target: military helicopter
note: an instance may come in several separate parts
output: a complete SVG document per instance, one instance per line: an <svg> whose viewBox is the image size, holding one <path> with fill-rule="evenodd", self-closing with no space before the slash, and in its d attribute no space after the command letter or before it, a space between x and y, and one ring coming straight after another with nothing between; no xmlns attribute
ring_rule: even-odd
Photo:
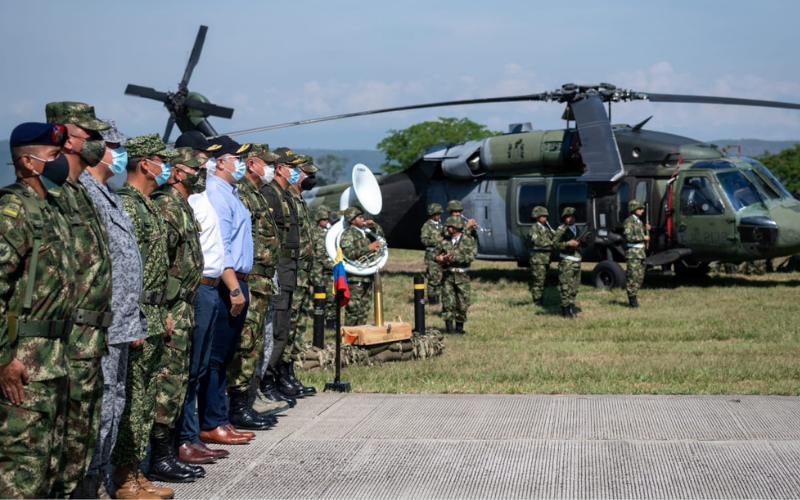
<svg viewBox="0 0 800 500"><path fill-rule="evenodd" d="M448 200L461 199L467 214L478 222L479 259L527 261L529 252L524 239L533 223L532 208L541 204L549 209L551 225L558 225L560 212L568 205L577 208L577 225L590 230L590 243L582 253L586 262L597 262L591 280L597 287L616 287L625 284L625 274L618 262L624 260L626 244L622 231L629 199L645 201L647 218L652 227L647 261L650 266L673 265L679 275L704 274L711 262L734 263L785 256L800 252L800 204L765 166L753 159L726 157L717 146L681 136L643 129L650 118L635 125L612 125L609 118L612 103L645 100L653 102L734 105L800 109L800 104L724 97L646 93L620 89L608 83L594 85L567 84L554 91L525 95L427 103L322 117L233 132L231 136L366 115L445 106L507 102L541 101L565 104L565 129L534 131L528 123L511 125L507 134L486 139L431 147L407 170L378 178L384 209L374 218L383 227L389 247L422 249L418 230L427 217L426 208L429 203L446 204ZM313 208L321 204L336 207L348 183L321 187L304 194ZM213 135L200 126L195 127L206 135Z"/></svg>

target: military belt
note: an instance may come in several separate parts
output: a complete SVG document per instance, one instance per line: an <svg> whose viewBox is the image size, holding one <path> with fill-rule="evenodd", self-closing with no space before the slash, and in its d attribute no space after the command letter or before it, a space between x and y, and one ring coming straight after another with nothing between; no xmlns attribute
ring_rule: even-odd
<svg viewBox="0 0 800 500"><path fill-rule="evenodd" d="M26 338L37 337L55 339L62 339L71 329L72 324L70 320L38 320L20 319L14 316L8 315L8 332L9 340L12 344L18 338Z"/></svg>
<svg viewBox="0 0 800 500"><path fill-rule="evenodd" d="M536 252L549 252L553 250L549 247L535 247L532 249Z"/></svg>
<svg viewBox="0 0 800 500"><path fill-rule="evenodd" d="M197 290L189 290L185 288L180 288L177 297L179 299L191 304L193 303L197 295Z"/></svg>
<svg viewBox="0 0 800 500"><path fill-rule="evenodd" d="M428 252L432 252L435 251L436 248L434 247L427 247L424 249Z"/></svg>
<svg viewBox="0 0 800 500"><path fill-rule="evenodd" d="M255 264L251 270L251 275L262 277L270 277L274 276L275 267L271 266L266 266L262 264Z"/></svg>
<svg viewBox="0 0 800 500"><path fill-rule="evenodd" d="M217 287L219 284L221 279L220 278L202 277L201 282L202 284L214 287Z"/></svg>
<svg viewBox="0 0 800 500"><path fill-rule="evenodd" d="M235 274L237 278L243 281L247 281L250 275L250 273L244 273L236 272Z"/></svg>
<svg viewBox="0 0 800 500"><path fill-rule="evenodd" d="M143 291L140 298L140 303L147 305L163 305L166 301L167 293L165 289L160 291Z"/></svg>
<svg viewBox="0 0 800 500"><path fill-rule="evenodd" d="M644 243L628 243L627 246L629 248L644 248Z"/></svg>
<svg viewBox="0 0 800 500"><path fill-rule="evenodd" d="M562 259L571 261L576 262L580 262L582 258L564 254L563 253L559 255Z"/></svg>
<svg viewBox="0 0 800 500"><path fill-rule="evenodd" d="M108 328L112 322L113 316L113 312L100 312L81 309L76 309L72 317L73 324L92 326L102 328Z"/></svg>
<svg viewBox="0 0 800 500"><path fill-rule="evenodd" d="M462 273L466 273L471 269L468 267L464 268L449 268L448 270L451 272L459 274Z"/></svg>
<svg viewBox="0 0 800 500"><path fill-rule="evenodd" d="M280 249L279 252L279 257L286 258L297 259L298 251L298 249Z"/></svg>

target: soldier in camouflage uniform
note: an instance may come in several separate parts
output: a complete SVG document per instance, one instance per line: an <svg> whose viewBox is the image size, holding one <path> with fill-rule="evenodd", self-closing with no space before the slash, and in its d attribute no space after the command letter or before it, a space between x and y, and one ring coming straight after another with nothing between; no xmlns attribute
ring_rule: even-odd
<svg viewBox="0 0 800 500"><path fill-rule="evenodd" d="M143 290L140 302L146 318L148 330L148 338L130 344L126 385L126 405L122 415L117 443L112 455L113 474L112 480L117 490L116 497L138 498L159 496L164 497L175 493L170 488L156 488L143 476L138 464L144 459L155 417L155 403L157 391L157 377L166 346L165 341L172 333L166 297L169 271L167 236L161 211L148 197L157 187L166 183L171 169L168 160L177 156L173 150L168 150L158 134L146 134L129 139L125 144L128 155L127 181L117 193L123 198L123 206L131 219L143 264Z"/></svg>
<svg viewBox="0 0 800 500"><path fill-rule="evenodd" d="M69 338L70 380L67 427L61 464L55 490L57 496L69 496L84 477L90 463L99 428L103 389L101 358L108 354L107 329L111 322L111 268L107 230L94 204L79 178L90 175L84 172L87 167L99 164L106 151L105 142L98 132L111 128L108 124L97 119L91 105L75 102L53 102L46 105L47 122L66 124L68 136L62 150L70 165L70 175L63 187L65 208L71 221L75 243L76 274L75 321Z"/></svg>
<svg viewBox="0 0 800 500"><path fill-rule="evenodd" d="M434 305L439 303L439 296L441 289L443 276L441 267L436 261L436 256L435 252L437 244L443 239L441 221L442 207L437 203L433 203L428 206L427 212L430 217L423 225L421 231L421 242L426 248L425 258L427 298L427 304Z"/></svg>
<svg viewBox="0 0 800 500"><path fill-rule="evenodd" d="M541 206L536 206L532 211L532 216L535 222L531 228L527 242L530 249L530 257L529 261L531 269L532 278L530 288L534 305L541 307L543 306L543 295L545 282L550 262L550 256L553 246L553 231L547 221L549 213L545 207Z"/></svg>
<svg viewBox="0 0 800 500"><path fill-rule="evenodd" d="M626 259L626 286L630 307L638 308L637 292L643 283L645 271L645 246L649 239L650 225L643 222L642 218L645 208L643 203L637 200L631 200L628 205L628 210L631 215L624 221L624 234L627 242Z"/></svg>
<svg viewBox="0 0 800 500"><path fill-rule="evenodd" d="M463 214L463 204L458 200L450 200L447 205L447 210L449 214L449 217L458 217L463 219L461 220L466 220L466 224L464 232L468 234L477 241L477 222L473 219L467 219ZM446 227L442 227L442 238L449 238Z"/></svg>
<svg viewBox="0 0 800 500"><path fill-rule="evenodd" d="M470 303L470 279L468 273L470 265L477 255L477 244L474 238L464 232L464 221L459 217L451 216L444 223L450 237L438 242L436 249L436 260L443 269L443 292L442 309L447 333L465 334L463 325L467 320L467 314Z"/></svg>
<svg viewBox="0 0 800 500"><path fill-rule="evenodd" d="M384 234L380 226L372 221L366 222L363 217L363 212L359 207L351 206L346 209L344 215L345 220L349 225L343 232L340 239L340 245L344 259L355 261L379 249L383 243L379 240L370 242L370 238L367 234L367 228L372 233L383 238ZM372 309L372 299L373 275L361 276L350 274L347 279L350 290L350 299L346 306L346 325L364 325L368 320L369 314Z"/></svg>
<svg viewBox="0 0 800 500"><path fill-rule="evenodd" d="M259 189L274 179L274 162L278 156L269 150L268 144L253 144L249 152L243 155L247 170L243 179L239 182L238 197L250 213L252 229L254 263L247 282L251 295L245 323L233 360L228 366L228 396L230 400L229 418L233 426L250 429L267 429L277 421L271 415L290 408L285 402L274 402L261 398L258 403L261 416L249 405L248 392L264 345L264 326L271 296L276 292L273 282L279 249L278 231L266 201Z"/></svg>
<svg viewBox="0 0 800 500"><path fill-rule="evenodd" d="M156 384L157 388L154 424L151 433L152 448L149 475L151 479L181 482L189 472L200 478L204 475L203 469L193 470L176 456L174 430L184 399L188 381L190 354L190 343L194 325L194 300L201 281L204 263L199 237L199 229L192 209L187 200L194 190L183 181L191 182L208 159L186 147L173 150L177 155L172 161L171 173L167 183L152 193L151 198L162 214L167 238L169 273L167 280L167 304L172 320L172 333L162 352Z"/></svg>
<svg viewBox="0 0 800 500"><path fill-rule="evenodd" d="M69 170L67 159L58 153L66 137L66 129L62 125L27 123L15 127L9 139L17 182L0 191L0 329L0 487L0 498L46 498L55 496L53 488L58 471L64 435L68 393L68 368L67 341L74 302L75 286L74 240L56 197L62 196L63 192L47 189L65 183Z"/></svg>
<svg viewBox="0 0 800 500"><path fill-rule="evenodd" d="M581 258L581 247L585 246L586 240L586 235L581 236L578 240L579 233L575 221L576 210L572 207L565 207L562 212L561 217L564 223L558 227L553 237L554 248L560 252L559 273L559 287L563 318L573 318L577 317L574 307L575 300L580 286Z"/></svg>
<svg viewBox="0 0 800 500"><path fill-rule="evenodd" d="M330 215L330 210L326 205L322 205L315 210L314 219L315 225L312 232L312 239L314 247L314 258L310 275L310 280L313 287L319 285L324 286L326 291L326 327L329 329L335 329L334 325L336 312L335 307L335 295L332 291L333 284L332 261L329 256L326 247L326 239L330 225L329 219Z"/></svg>

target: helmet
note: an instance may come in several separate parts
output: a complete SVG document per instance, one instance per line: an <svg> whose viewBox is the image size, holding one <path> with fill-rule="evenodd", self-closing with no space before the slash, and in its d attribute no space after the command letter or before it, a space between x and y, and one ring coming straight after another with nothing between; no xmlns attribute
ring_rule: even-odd
<svg viewBox="0 0 800 500"><path fill-rule="evenodd" d="M349 223L359 215L363 215L363 211L359 208L355 206L352 206L347 208L344 212L344 217L345 221Z"/></svg>
<svg viewBox="0 0 800 500"><path fill-rule="evenodd" d="M573 217L576 213L576 209L568 206L564 208L561 214L562 219L569 215L573 215Z"/></svg>
<svg viewBox="0 0 800 500"><path fill-rule="evenodd" d="M628 204L628 210L631 214L632 213L636 210L645 208L643 203L641 201L637 200L633 199L635 200L631 200Z"/></svg>
<svg viewBox="0 0 800 500"><path fill-rule="evenodd" d="M446 219L445 226L448 227L453 227L457 229L463 229L464 225L462 218L460 217L451 216Z"/></svg>
<svg viewBox="0 0 800 500"><path fill-rule="evenodd" d="M447 205L447 208L448 212L459 211L463 211L463 204L458 200L450 200Z"/></svg>
<svg viewBox="0 0 800 500"><path fill-rule="evenodd" d="M315 221L324 220L325 220L329 219L330 215L330 210L327 206L323 205L320 205L322 206L318 207L315 213Z"/></svg>
<svg viewBox="0 0 800 500"><path fill-rule="evenodd" d="M427 210L427 214L430 215L441 214L443 210L441 205L437 203L433 203L428 206Z"/></svg>
<svg viewBox="0 0 800 500"><path fill-rule="evenodd" d="M542 216L549 216L549 213L547 209L543 206L536 206L532 211L532 216L535 220Z"/></svg>

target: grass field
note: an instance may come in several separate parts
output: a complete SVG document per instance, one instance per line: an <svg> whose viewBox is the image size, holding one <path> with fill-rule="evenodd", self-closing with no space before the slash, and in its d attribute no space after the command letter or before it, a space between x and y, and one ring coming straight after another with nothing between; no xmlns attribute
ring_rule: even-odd
<svg viewBox="0 0 800 500"><path fill-rule="evenodd" d="M517 268L515 263L477 261L472 267L472 301L465 336L445 336L446 353L435 359L342 369L342 380L350 381L355 392L418 393L661 394L749 394L800 395L800 318L797 292L800 285L800 274L775 273L762 276L714 275L699 283L677 282L671 272L649 270L639 295L640 309L629 309L624 290L604 291L583 284L575 304L580 316L574 320L561 319L557 285L556 263L552 265L544 300L546 311L534 308L527 288L528 270ZM385 319L399 317L413 324L413 277L423 271L423 253L418 251L393 250L383 274ZM301 374L301 379L321 389L325 382L333 379L333 370L314 370ZM439 306L427 307L427 325L444 329ZM583 282L587 284L591 265L584 265Z"/></svg>

